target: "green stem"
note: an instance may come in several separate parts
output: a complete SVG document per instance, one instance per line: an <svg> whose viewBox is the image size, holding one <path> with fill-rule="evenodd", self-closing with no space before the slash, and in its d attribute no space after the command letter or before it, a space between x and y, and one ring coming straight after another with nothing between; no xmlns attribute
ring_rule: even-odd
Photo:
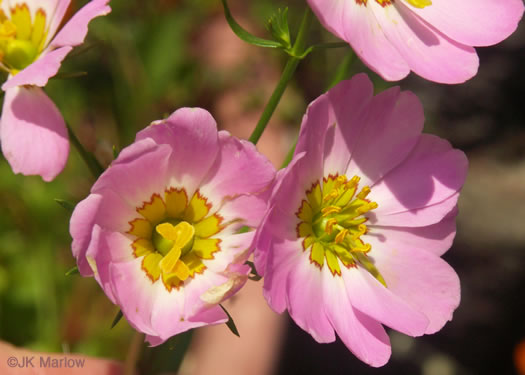
<svg viewBox="0 0 525 375"><path fill-rule="evenodd" d="M95 178L97 178L104 172L104 168L102 166L91 153L87 152L78 139L69 124L66 124L68 132L71 142L77 150Z"/></svg>
<svg viewBox="0 0 525 375"><path fill-rule="evenodd" d="M285 168L290 163L293 158L295 151L295 149L297 145L298 140L297 138L288 152L281 166L281 168Z"/></svg>
<svg viewBox="0 0 525 375"><path fill-rule="evenodd" d="M312 19L311 9L307 8L304 13L296 40L292 48L291 53L280 79L265 108L258 122L256 127L248 140L254 144L258 142L275 110L280 101L287 86L294 74L301 58L296 56L301 56L304 51L307 32Z"/></svg>
<svg viewBox="0 0 525 375"><path fill-rule="evenodd" d="M144 341L144 334L139 332L135 332L129 347L124 363L124 368L123 375L132 375L136 373L136 369L137 363L140 357Z"/></svg>
<svg viewBox="0 0 525 375"><path fill-rule="evenodd" d="M336 84L345 79L348 78L349 73L352 65L355 60L354 57L354 53L351 49L345 56L343 60L338 67L327 88L327 90L335 86Z"/></svg>

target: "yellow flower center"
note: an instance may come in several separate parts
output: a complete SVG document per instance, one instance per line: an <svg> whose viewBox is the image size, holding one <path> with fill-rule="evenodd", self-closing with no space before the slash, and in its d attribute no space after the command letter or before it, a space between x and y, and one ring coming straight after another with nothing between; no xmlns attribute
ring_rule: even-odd
<svg viewBox="0 0 525 375"><path fill-rule="evenodd" d="M203 273L206 267L203 261L213 259L216 252L220 250L220 239L212 237L225 228L221 225L223 218L217 214L209 215L212 205L197 191L189 201L185 189L169 189L164 192L164 196L154 193L149 201L144 203L137 211L141 216L129 222L131 228L127 233L135 237L132 246L133 255L138 258L142 257L142 269L153 283L160 279L169 292L174 287L178 289L185 281Z"/></svg>
<svg viewBox="0 0 525 375"><path fill-rule="evenodd" d="M409 4L417 8L424 8L433 4L431 0L406 0ZM374 0L383 7L385 7L393 4L395 0ZM362 5L366 6L368 1L369 0L355 0L355 1L358 5Z"/></svg>
<svg viewBox="0 0 525 375"><path fill-rule="evenodd" d="M40 8L36 11L33 21L27 4L16 4L15 7L10 9L10 14L7 15L0 9L0 62L10 73L15 74L35 61L38 56L43 50L47 34L46 25L46 14L44 10Z"/></svg>
<svg viewBox="0 0 525 375"><path fill-rule="evenodd" d="M368 231L365 223L368 219L363 215L379 206L375 203L366 199L371 190L367 185L358 192L359 177L355 176L349 180L345 175L337 176L330 175L323 179L323 186L317 180L305 194L306 198L302 202L296 215L300 220L296 229L298 238L302 238L303 251L310 251L310 262L322 270L325 262L333 275L341 275L340 262L347 268L355 267L357 262L384 284L384 280L366 254L370 251L371 245L363 242L360 237Z"/></svg>

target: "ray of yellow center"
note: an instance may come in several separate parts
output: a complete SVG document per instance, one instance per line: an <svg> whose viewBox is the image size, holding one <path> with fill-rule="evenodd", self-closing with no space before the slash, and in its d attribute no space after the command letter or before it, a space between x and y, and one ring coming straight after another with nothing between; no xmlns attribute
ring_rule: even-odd
<svg viewBox="0 0 525 375"><path fill-rule="evenodd" d="M156 225L156 231L165 239L173 242L171 250L163 257L159 264L160 267L163 272L168 278L175 277L184 281L190 276L190 269L180 258L183 250L193 239L195 232L195 228L184 220L176 225L167 222Z"/></svg>
<svg viewBox="0 0 525 375"><path fill-rule="evenodd" d="M411 5L417 8L424 8L433 4L431 0L407 0Z"/></svg>

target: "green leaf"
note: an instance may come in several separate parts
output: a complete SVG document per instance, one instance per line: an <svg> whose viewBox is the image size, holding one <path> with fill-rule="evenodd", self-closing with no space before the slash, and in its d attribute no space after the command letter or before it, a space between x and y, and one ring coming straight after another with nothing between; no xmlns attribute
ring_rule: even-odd
<svg viewBox="0 0 525 375"><path fill-rule="evenodd" d="M69 276L73 275L80 274L77 266L75 266L69 270L65 273L65 276Z"/></svg>
<svg viewBox="0 0 525 375"><path fill-rule="evenodd" d="M253 45L268 48L287 48L284 46L280 43L275 41L263 39L255 36L251 34L240 26L233 18L227 4L226 0L222 0L223 6L224 6L225 16L228 23L233 32L242 40Z"/></svg>
<svg viewBox="0 0 525 375"><path fill-rule="evenodd" d="M229 320L226 323L227 327L229 328L232 333L238 337L240 337L240 335L236 326L231 316L227 310L221 305L223 304L219 304L219 305L226 314L227 315Z"/></svg>
<svg viewBox="0 0 525 375"><path fill-rule="evenodd" d="M269 30L272 34L275 39L280 42L282 46L286 49L288 49L292 46L288 23L288 8L283 9L285 10L278 9L278 11L271 16L268 22L267 26Z"/></svg>
<svg viewBox="0 0 525 375"><path fill-rule="evenodd" d="M54 200L61 206L65 209L71 212L74 210L75 206L76 205L68 201L61 199L55 198Z"/></svg>
<svg viewBox="0 0 525 375"><path fill-rule="evenodd" d="M121 310L119 310L113 321L111 325L111 329L115 327L122 318L123 316L123 314Z"/></svg>
<svg viewBox="0 0 525 375"><path fill-rule="evenodd" d="M112 148L113 157L115 160L118 156L120 151L119 150L116 145L113 145Z"/></svg>

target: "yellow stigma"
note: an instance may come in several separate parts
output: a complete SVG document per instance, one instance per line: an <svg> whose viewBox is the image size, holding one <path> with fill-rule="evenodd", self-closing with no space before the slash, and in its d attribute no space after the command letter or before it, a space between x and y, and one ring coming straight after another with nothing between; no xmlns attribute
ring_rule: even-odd
<svg viewBox="0 0 525 375"><path fill-rule="evenodd" d="M410 4L415 7L421 9L426 7L432 5L432 1L430 0L407 0L409 4Z"/></svg>
<svg viewBox="0 0 525 375"><path fill-rule="evenodd" d="M164 240L171 242L171 249L163 257L159 264L161 270L166 275L168 279L175 277L184 281L189 277L190 271L188 267L180 258L183 253L183 249L191 248L191 243L195 234L195 230L193 226L183 220L175 226L167 221L156 226L156 231L161 235Z"/></svg>

